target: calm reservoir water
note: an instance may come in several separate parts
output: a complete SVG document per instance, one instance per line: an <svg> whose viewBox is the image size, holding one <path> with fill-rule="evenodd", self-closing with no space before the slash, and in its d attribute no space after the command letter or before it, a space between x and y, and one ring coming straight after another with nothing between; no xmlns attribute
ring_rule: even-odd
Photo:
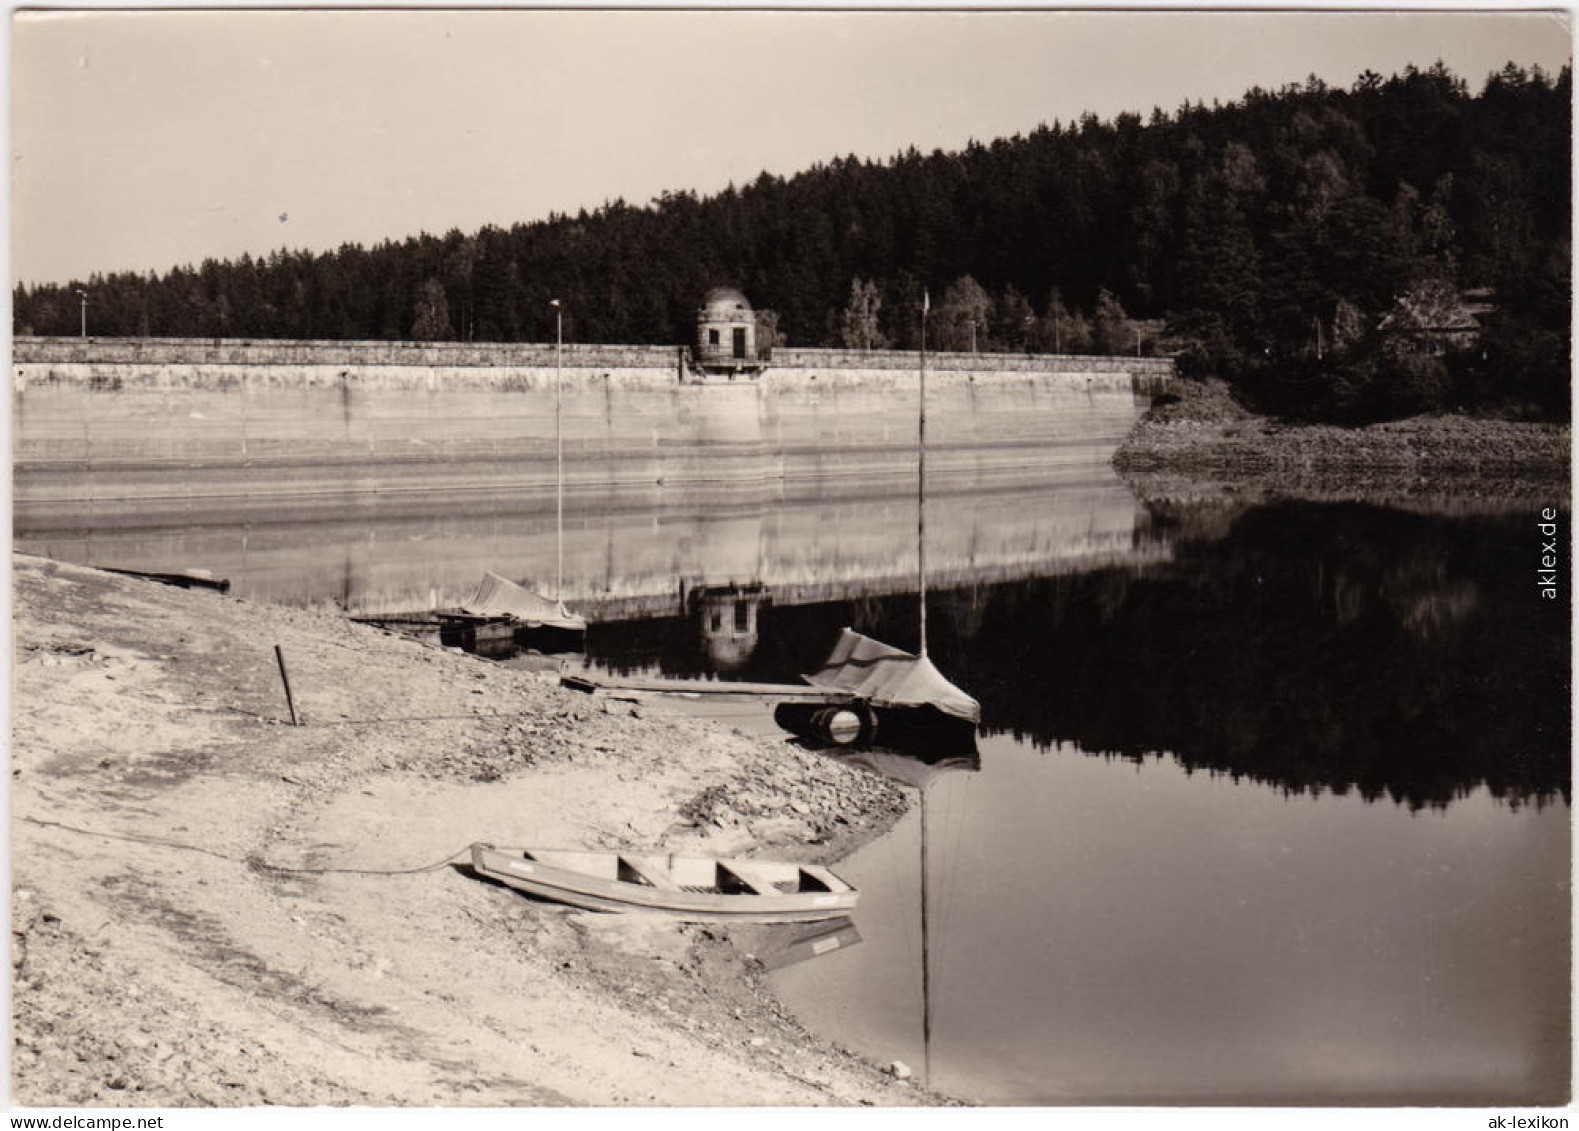
<svg viewBox="0 0 1579 1131"><path fill-rule="evenodd" d="M892 763L921 788L922 806L839 868L862 888L858 943L775 972L776 988L807 1026L879 1061L904 1060L944 1092L987 1103L1558 1103L1569 1090L1569 604L1538 599L1536 509L1448 516L1350 504L1145 510L1111 477L1003 498L961 491L928 506L939 584L929 604L931 655L942 671L984 704L978 757L946 766ZM904 547L914 512L898 500L769 511L577 515L568 536L567 588L606 610L587 635L587 663L602 670L787 682L818 665L843 625L913 649L918 620ZM519 516L498 500L478 513L317 518L233 531L218 518L167 530L17 531L18 548L148 569L208 566L232 576L239 593L361 610L427 607L489 567L521 581L550 575L541 509Z"/></svg>

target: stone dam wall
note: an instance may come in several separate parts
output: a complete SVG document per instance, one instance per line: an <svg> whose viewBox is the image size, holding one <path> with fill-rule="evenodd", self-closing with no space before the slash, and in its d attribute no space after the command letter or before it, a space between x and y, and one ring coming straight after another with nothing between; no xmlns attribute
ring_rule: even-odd
<svg viewBox="0 0 1579 1131"><path fill-rule="evenodd" d="M908 351L779 350L761 374L701 377L678 348L568 345L559 356L552 345L19 338L13 345L13 503L18 532L115 521L114 514L176 521L196 503L231 507L234 514L362 495L432 501L450 492L495 491L540 498L552 510L561 441L567 502L647 510L672 498L766 501L896 494L914 485L919 356ZM927 354L928 482L1014 487L1086 479L1105 464L1173 366L1167 358Z"/></svg>

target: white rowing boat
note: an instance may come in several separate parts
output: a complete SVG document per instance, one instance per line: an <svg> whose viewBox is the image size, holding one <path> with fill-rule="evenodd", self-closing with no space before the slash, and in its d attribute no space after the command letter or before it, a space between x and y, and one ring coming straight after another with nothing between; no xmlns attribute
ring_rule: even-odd
<svg viewBox="0 0 1579 1131"><path fill-rule="evenodd" d="M529 894L592 910L611 912L648 911L694 921L791 922L821 920L848 913L857 903L859 892L829 869L819 865L746 859L525 848L501 848L479 843L471 846L472 866L478 874Z"/></svg>

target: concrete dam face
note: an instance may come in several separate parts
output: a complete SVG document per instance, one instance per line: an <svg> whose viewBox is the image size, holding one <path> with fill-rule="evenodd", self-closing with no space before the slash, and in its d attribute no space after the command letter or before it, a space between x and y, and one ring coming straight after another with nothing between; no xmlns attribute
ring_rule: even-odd
<svg viewBox="0 0 1579 1131"><path fill-rule="evenodd" d="M14 506L29 524L92 503L118 503L135 512L185 500L224 499L244 508L324 495L428 493L475 488L551 495L556 483L556 398L567 497L590 494L652 505L677 489L705 488L732 500L859 495L915 477L919 362L914 354L791 350L759 376L689 380L671 350L572 346L556 374L552 347L472 348L457 360L443 347L274 344L236 345L19 339L13 355ZM1066 471L1105 464L1146 404L1136 378L1157 375L1156 359L1006 357L942 354L927 359L928 483L967 475L982 486L1042 484Z"/></svg>
<svg viewBox="0 0 1579 1131"><path fill-rule="evenodd" d="M608 516L607 545L659 544L703 515L751 524L755 581L777 571L803 582L821 572L898 575L908 519L916 490L919 358L915 353L781 350L762 371L707 374L689 367L678 350L640 347L567 346L558 360L553 347L23 339L15 343L13 362L13 528L20 547L73 546L86 533L135 539L157 527L183 528L189 541L224 527L362 521L409 526L486 505L516 525L511 545L530 527L532 545L553 534L557 478L564 482L570 586L607 595L649 587L602 558L604 537L587 528ZM1162 359L928 354L926 384L928 497L937 501L935 565L947 570L949 541L963 537L962 555L998 547L979 567L998 570L1049 547L1016 549L1014 507L977 507L967 498L1072 488L1080 498L1103 497L1103 521L1062 515L1071 530L1113 525L1114 549L1127 542L1133 504L1107 465L1148 402L1146 390L1172 372ZM691 534L659 554L665 574L689 571L705 581L723 558ZM434 587L432 569L380 585L415 596ZM478 569L510 564L463 562L452 585L475 585ZM763 554L764 538L798 529L794 546ZM814 529L818 514L838 515L842 535ZM864 546L882 560L844 562ZM809 546L822 546L828 561L807 562ZM713 561L688 561L683 542ZM385 605L394 591L354 602ZM82 561L90 553L79 545L63 555ZM1008 527L978 528L993 513Z"/></svg>

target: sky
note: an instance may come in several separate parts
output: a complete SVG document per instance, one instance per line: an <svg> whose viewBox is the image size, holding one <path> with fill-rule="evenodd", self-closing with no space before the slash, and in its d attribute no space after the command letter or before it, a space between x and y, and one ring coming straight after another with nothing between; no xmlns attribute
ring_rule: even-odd
<svg viewBox="0 0 1579 1131"><path fill-rule="evenodd" d="M665 190L715 191L846 154L883 160L908 147L950 149L1034 129L1039 123L1237 97L1253 85L1272 88L1313 75L1346 87L1366 68L1385 74L1441 59L1475 89L1507 60L1557 71L1572 55L1571 13L1284 11L508 11L383 9L326 11L98 11L13 13L11 26L12 280L61 283L119 270L154 270L287 248L310 250L529 221L618 199L643 205Z"/></svg>

